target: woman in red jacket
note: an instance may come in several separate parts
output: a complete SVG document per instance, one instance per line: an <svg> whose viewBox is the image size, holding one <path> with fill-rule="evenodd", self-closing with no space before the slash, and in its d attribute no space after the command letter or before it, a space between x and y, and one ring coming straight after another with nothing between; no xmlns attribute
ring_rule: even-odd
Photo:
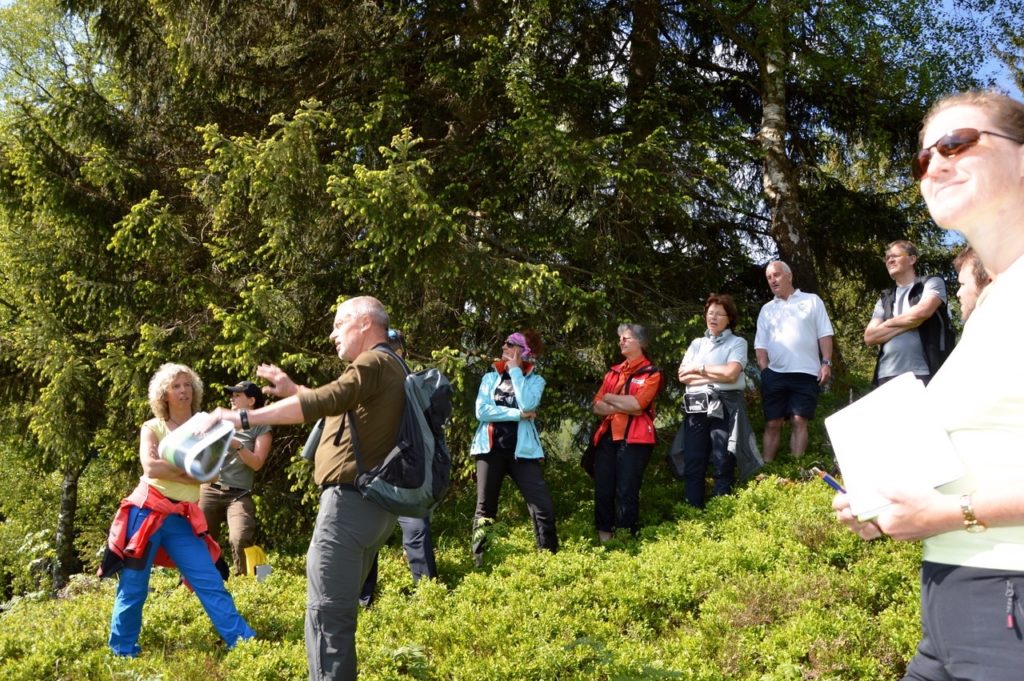
<svg viewBox="0 0 1024 681"><path fill-rule="evenodd" d="M662 385L662 375L645 354L650 339L643 326L636 324L622 324L618 327L619 345L624 361L611 367L593 401L593 412L603 418L594 435L595 524L601 543L610 540L616 528L626 528L635 536L639 529L639 493L644 472L656 442L654 400Z"/></svg>

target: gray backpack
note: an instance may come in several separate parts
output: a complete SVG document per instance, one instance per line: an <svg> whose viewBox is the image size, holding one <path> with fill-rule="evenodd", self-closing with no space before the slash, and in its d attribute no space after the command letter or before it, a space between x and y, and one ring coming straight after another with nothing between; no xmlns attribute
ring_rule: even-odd
<svg viewBox="0 0 1024 681"><path fill-rule="evenodd" d="M405 362L388 347L381 345L374 349L388 353L402 363L407 376L404 385L406 398L395 446L382 463L369 470L364 470L360 458L359 439L351 412L345 417L352 427L352 441L359 473L354 484L365 498L400 516L425 518L444 497L450 484L451 459L444 435L444 428L452 412L452 388L445 375L435 368L411 372Z"/></svg>

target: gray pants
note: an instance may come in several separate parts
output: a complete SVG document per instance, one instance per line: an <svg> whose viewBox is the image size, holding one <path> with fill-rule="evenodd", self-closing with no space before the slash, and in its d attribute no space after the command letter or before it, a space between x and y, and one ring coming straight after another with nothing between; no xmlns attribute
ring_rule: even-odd
<svg viewBox="0 0 1024 681"><path fill-rule="evenodd" d="M325 489L321 494L319 514L307 554L307 607L305 621L305 639L310 681L353 680L357 678L355 639L360 591L376 554L394 528L396 517L376 504L366 500L351 486L336 486Z"/></svg>
<svg viewBox="0 0 1024 681"><path fill-rule="evenodd" d="M921 566L921 603L923 636L915 655L910 661L903 681L1019 681L1024 675L1024 632L1021 627L1024 615L1019 596L1024 595L1024 572L1008 571L948 565L926 561Z"/></svg>

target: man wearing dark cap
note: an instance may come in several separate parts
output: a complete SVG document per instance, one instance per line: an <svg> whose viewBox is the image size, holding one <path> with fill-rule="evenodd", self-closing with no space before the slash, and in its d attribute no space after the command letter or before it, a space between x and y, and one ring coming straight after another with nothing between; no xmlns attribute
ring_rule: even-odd
<svg viewBox="0 0 1024 681"><path fill-rule="evenodd" d="M255 506L251 495L255 473L263 467L272 445L272 434L270 425L255 425L250 428L236 431L235 436L232 440L218 479L213 483L202 484L199 504L206 518L210 534L217 539L225 518L227 522L235 575L246 574L245 549L254 545L255 527ZM243 381L228 388L232 410L257 409L264 406L265 398L259 387L249 381Z"/></svg>

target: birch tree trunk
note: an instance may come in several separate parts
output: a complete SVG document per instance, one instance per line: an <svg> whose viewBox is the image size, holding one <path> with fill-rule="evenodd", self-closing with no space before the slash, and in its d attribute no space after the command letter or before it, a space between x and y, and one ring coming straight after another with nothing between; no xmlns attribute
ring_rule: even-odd
<svg viewBox="0 0 1024 681"><path fill-rule="evenodd" d="M773 0L770 4L775 21L763 28L764 51L761 57L760 79L762 106L762 122L758 137L764 160L763 185L771 214L771 232L778 246L781 258L791 265L801 288L820 291L811 248L806 238L801 207L799 176L786 151L787 121L786 65L789 55L787 34L789 19L785 4Z"/></svg>

